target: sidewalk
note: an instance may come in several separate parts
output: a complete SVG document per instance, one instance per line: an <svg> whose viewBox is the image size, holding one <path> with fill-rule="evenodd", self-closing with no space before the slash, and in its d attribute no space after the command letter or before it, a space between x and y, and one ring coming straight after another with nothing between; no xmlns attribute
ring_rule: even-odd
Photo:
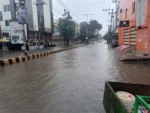
<svg viewBox="0 0 150 113"><path fill-rule="evenodd" d="M128 50L118 51L119 59L122 61L143 61L147 60L150 61L150 52L141 51L137 50L129 50L131 49Z"/></svg>
<svg viewBox="0 0 150 113"><path fill-rule="evenodd" d="M10 51L8 52L0 52L0 60L12 58L20 56L24 56L24 51ZM69 47L73 47L80 46L83 44L76 44L78 45L69 46L65 46L51 47L43 49L37 50L28 51L28 55L36 53L46 52L52 50L64 49Z"/></svg>

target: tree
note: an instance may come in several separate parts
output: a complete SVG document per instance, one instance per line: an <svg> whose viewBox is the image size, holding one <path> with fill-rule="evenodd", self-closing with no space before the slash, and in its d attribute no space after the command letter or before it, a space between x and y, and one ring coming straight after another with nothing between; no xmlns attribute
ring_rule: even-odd
<svg viewBox="0 0 150 113"><path fill-rule="evenodd" d="M102 25L97 22L99 21L95 20L91 20L89 23L85 22L81 22L80 25L80 38L83 42L87 36L89 39L94 38L96 38L98 36L99 32L102 28Z"/></svg>
<svg viewBox="0 0 150 113"><path fill-rule="evenodd" d="M62 36L65 42L69 45L69 41L72 40L75 35L75 21L74 23L73 19L68 11L64 10L63 18L60 18L59 21L59 26L60 36Z"/></svg>
<svg viewBox="0 0 150 113"><path fill-rule="evenodd" d="M99 21L95 20L91 20L89 23L88 34L90 39L91 38L96 38L96 37L101 29L102 29L102 25L97 22Z"/></svg>
<svg viewBox="0 0 150 113"><path fill-rule="evenodd" d="M108 31L103 37L103 39L108 40L109 35Z"/></svg>
<svg viewBox="0 0 150 113"><path fill-rule="evenodd" d="M87 22L81 22L80 25L80 36L79 36L81 40L81 41L85 41L87 34L88 26L89 26Z"/></svg>

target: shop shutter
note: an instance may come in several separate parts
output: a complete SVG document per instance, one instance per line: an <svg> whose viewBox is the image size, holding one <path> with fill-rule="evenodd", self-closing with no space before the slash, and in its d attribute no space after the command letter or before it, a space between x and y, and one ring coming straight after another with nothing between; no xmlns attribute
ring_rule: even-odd
<svg viewBox="0 0 150 113"><path fill-rule="evenodd" d="M136 45L136 29L137 28L134 27L130 28L130 45Z"/></svg>
<svg viewBox="0 0 150 113"><path fill-rule="evenodd" d="M125 29L124 30L124 44L127 44L125 45L129 44L129 28Z"/></svg>

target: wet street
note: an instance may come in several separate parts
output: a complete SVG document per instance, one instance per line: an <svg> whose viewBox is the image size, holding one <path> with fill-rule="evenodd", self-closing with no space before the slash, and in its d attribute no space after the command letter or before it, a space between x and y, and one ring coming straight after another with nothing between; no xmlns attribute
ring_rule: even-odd
<svg viewBox="0 0 150 113"><path fill-rule="evenodd" d="M102 103L104 88L104 84L106 80L115 81L119 81L137 83L150 84L150 66L145 64L131 63L124 63L119 61L117 55L116 51L107 47L107 45L101 43L97 43L66 51L55 54L37 59L25 62L18 64L11 65L7 67L1 68L0 66L0 113L105 113L103 107Z"/></svg>

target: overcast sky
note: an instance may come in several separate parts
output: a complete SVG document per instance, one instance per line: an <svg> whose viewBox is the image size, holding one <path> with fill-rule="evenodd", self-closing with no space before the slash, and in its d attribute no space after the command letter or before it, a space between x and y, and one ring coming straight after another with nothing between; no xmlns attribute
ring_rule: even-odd
<svg viewBox="0 0 150 113"><path fill-rule="evenodd" d="M109 17L107 13L102 10L105 9L110 9L108 8L112 9L113 8L114 10L114 3L113 5L112 0L53 0L53 4L54 18L57 19L63 14L63 10L64 8L70 12L74 20L79 23L83 21L86 21L87 20L85 16L81 15L82 14L94 14L93 16L89 16L89 20L94 19L98 20L103 26L103 28L101 32L103 34L105 34L108 29L108 19Z"/></svg>

